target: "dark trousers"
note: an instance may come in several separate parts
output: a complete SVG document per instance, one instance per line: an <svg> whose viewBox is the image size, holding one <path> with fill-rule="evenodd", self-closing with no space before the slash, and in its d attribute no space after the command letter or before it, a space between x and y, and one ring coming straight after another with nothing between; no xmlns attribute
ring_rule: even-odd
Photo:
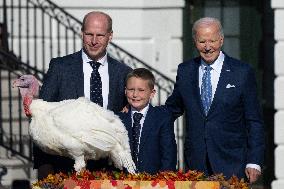
<svg viewBox="0 0 284 189"><path fill-rule="evenodd" d="M206 155L206 170L205 174L208 176L209 176L213 175L213 171L209 160L208 153Z"/></svg>

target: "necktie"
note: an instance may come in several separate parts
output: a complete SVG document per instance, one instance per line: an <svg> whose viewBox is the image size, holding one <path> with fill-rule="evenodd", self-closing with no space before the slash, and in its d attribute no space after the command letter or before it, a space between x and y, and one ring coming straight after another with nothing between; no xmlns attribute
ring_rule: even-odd
<svg viewBox="0 0 284 189"><path fill-rule="evenodd" d="M203 106L204 111L207 116L211 103L212 97L212 89L211 78L211 74L210 72L212 68L208 64L205 68L205 73L204 73L202 78L201 93L201 98Z"/></svg>
<svg viewBox="0 0 284 189"><path fill-rule="evenodd" d="M102 87L102 83L100 75L98 71L100 64L100 63L92 61L90 62L89 62L93 70L91 74L90 83L90 100L95 103L103 107Z"/></svg>
<svg viewBox="0 0 284 189"><path fill-rule="evenodd" d="M133 119L132 134L132 140L133 138L132 142L133 146L132 157L136 165L137 165L138 157L138 153L139 139L141 126L140 121L143 116L143 114L135 112L133 115Z"/></svg>

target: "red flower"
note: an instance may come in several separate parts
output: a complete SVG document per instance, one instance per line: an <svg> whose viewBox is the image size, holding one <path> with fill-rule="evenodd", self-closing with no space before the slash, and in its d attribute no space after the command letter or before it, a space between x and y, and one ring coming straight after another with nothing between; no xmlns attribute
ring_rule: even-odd
<svg viewBox="0 0 284 189"><path fill-rule="evenodd" d="M168 184L168 189L175 189L174 181L166 181L167 186Z"/></svg>
<svg viewBox="0 0 284 189"><path fill-rule="evenodd" d="M116 180L112 180L110 181L112 185L112 186L116 187L118 185Z"/></svg>
<svg viewBox="0 0 284 189"><path fill-rule="evenodd" d="M77 180L76 182L78 186L80 186L81 189L90 189L90 181L84 180Z"/></svg>

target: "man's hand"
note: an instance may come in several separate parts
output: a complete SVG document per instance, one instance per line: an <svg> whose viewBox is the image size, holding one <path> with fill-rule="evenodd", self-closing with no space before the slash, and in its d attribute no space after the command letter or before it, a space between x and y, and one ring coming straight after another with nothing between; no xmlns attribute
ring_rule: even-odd
<svg viewBox="0 0 284 189"><path fill-rule="evenodd" d="M247 177L250 183L252 183L256 182L258 178L261 174L261 172L256 169L252 168L246 168L245 171Z"/></svg>

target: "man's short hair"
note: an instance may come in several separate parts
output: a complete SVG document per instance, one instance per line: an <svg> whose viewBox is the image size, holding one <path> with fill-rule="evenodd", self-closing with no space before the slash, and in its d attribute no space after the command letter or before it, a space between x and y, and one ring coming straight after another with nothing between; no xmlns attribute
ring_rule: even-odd
<svg viewBox="0 0 284 189"><path fill-rule="evenodd" d="M219 31L219 35L222 37L224 37L224 34L222 26L220 22L217 18L209 17L203 17L205 18L201 18L194 22L192 29L192 35L193 39L195 39L197 30L200 26L211 26L213 24L217 25Z"/></svg>

